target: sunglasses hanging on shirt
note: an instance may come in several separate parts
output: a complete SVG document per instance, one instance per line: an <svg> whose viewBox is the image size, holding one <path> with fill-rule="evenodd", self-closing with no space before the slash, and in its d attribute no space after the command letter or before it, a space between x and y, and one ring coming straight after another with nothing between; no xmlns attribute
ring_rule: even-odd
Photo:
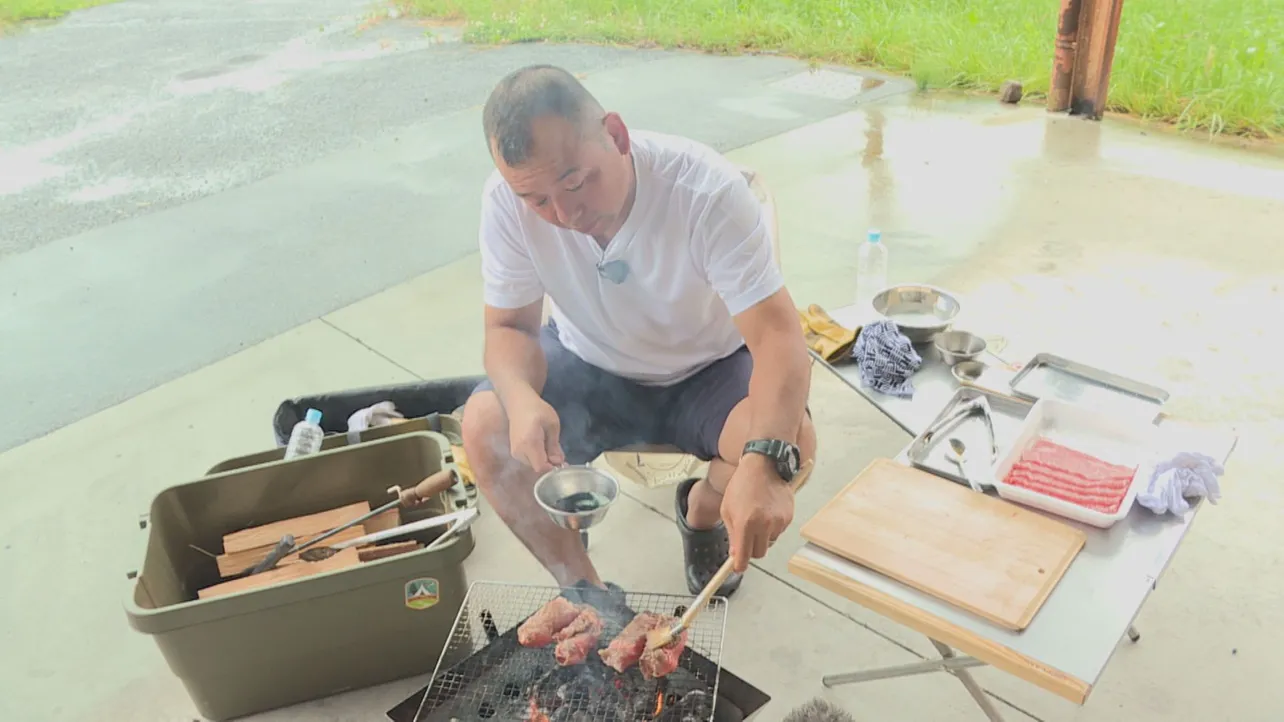
<svg viewBox="0 0 1284 722"><path fill-rule="evenodd" d="M620 260L613 260L607 262L598 264L597 269L599 276L606 280L618 285L624 282L630 274L630 267L626 261Z"/></svg>

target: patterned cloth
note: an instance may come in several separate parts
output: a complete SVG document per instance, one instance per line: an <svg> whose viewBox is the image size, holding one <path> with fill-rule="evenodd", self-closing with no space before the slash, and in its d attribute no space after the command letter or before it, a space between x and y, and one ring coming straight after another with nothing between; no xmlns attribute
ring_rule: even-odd
<svg viewBox="0 0 1284 722"><path fill-rule="evenodd" d="M851 355L858 365L861 384L881 393L908 398L913 396L914 389L909 377L922 365L922 360L907 337L903 335L891 320L882 320L866 326L861 330Z"/></svg>
<svg viewBox="0 0 1284 722"><path fill-rule="evenodd" d="M1139 492L1136 498L1139 503L1157 514L1168 512L1182 515L1192 507L1187 498L1205 497L1215 505L1221 496L1218 478L1224 473L1223 467L1210 457L1197 453L1183 452L1170 459L1157 464L1145 490Z"/></svg>

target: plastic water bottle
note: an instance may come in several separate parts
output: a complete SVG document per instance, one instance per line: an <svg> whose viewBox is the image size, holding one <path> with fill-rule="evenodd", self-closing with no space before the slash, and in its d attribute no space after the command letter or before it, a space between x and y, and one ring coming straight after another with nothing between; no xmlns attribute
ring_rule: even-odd
<svg viewBox="0 0 1284 722"><path fill-rule="evenodd" d="M881 232L876 229L870 229L867 234L867 241L862 244L858 254L857 285L857 304L863 314L873 314L871 308L873 297L887 286L888 250L881 240Z"/></svg>
<svg viewBox="0 0 1284 722"><path fill-rule="evenodd" d="M287 460L316 453L320 450L324 434L320 424L322 413L316 409L308 409L303 420L297 423L293 428L286 449L284 458Z"/></svg>

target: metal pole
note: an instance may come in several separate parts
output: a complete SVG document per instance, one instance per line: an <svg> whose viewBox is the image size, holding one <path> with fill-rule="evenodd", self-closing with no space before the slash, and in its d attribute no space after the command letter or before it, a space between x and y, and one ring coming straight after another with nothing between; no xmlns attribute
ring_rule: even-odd
<svg viewBox="0 0 1284 722"><path fill-rule="evenodd" d="M939 671L951 671L983 666L987 663L968 657L935 660L865 671L861 671L824 676L821 683L828 688L850 683L909 676Z"/></svg>
<svg viewBox="0 0 1284 722"><path fill-rule="evenodd" d="M967 670L960 669L951 671L964 686L987 717L992 722L1004 722L1003 718L988 696ZM954 651L951 647L933 639L932 643L945 660L955 659Z"/></svg>

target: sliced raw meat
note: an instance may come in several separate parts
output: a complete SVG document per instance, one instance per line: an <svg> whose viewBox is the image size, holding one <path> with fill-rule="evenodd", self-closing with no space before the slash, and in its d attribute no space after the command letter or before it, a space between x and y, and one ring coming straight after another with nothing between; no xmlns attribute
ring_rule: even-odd
<svg viewBox="0 0 1284 722"><path fill-rule="evenodd" d="M1105 505L1078 498L1058 492L1033 489L1032 490L1044 496L1062 501L1084 509L1107 515L1113 514L1118 511L1119 505L1117 504Z"/></svg>
<svg viewBox="0 0 1284 722"><path fill-rule="evenodd" d="M1114 513L1118 508L1127 491L1105 494L1048 483L1046 479L1017 472L1008 476L1005 480L1008 485L1025 488L1087 508L1106 513Z"/></svg>
<svg viewBox="0 0 1284 722"><path fill-rule="evenodd" d="M1081 475L1038 463L1021 461L1015 464L1011 469L1011 473L1020 473L1046 480L1047 482L1069 487L1091 490L1097 490L1115 492L1123 492L1129 488L1133 479L1132 474L1126 477L1121 476L1110 478L1086 478Z"/></svg>
<svg viewBox="0 0 1284 722"><path fill-rule="evenodd" d="M641 612L599 653L606 665L617 671L622 673L638 662L644 650L647 632L660 625L662 621L670 618L651 612Z"/></svg>
<svg viewBox="0 0 1284 722"><path fill-rule="evenodd" d="M1010 483L1010 486L1028 489L1037 493L1071 503L1084 508L1107 514L1112 514L1117 511L1123 499L1109 501L1087 497L1055 488L1041 487L1036 484L1031 484L1023 482L1016 483Z"/></svg>
<svg viewBox="0 0 1284 722"><path fill-rule="evenodd" d="M1015 466L1038 470L1077 480L1081 482L1095 484L1126 484L1131 482L1135 469L1128 469L1124 472L1113 472L1108 475L1104 474L1084 474L1066 469L1043 461L1022 459Z"/></svg>
<svg viewBox="0 0 1284 722"><path fill-rule="evenodd" d="M1040 437L1029 447L1029 451L1048 452L1072 460L1071 463L1080 462L1092 466L1101 465L1109 467L1125 468L1111 463L1082 451L1056 443L1044 437Z"/></svg>
<svg viewBox="0 0 1284 722"><path fill-rule="evenodd" d="M579 616L580 608L563 597L557 597L546 604L518 627L518 642L524 646L531 647L544 647L553 641L553 635L568 625Z"/></svg>
<svg viewBox="0 0 1284 722"><path fill-rule="evenodd" d="M1028 462L1019 462L1012 467L1011 472L1016 473L1021 473L1041 478L1045 478L1051 482L1078 488L1091 489L1103 489L1110 490L1127 488L1131 482L1131 478L1099 479L1085 478L1079 475L1062 470Z"/></svg>
<svg viewBox="0 0 1284 722"><path fill-rule="evenodd" d="M1033 475L1019 471L1015 471L1004 480L1010 484L1053 490L1078 497L1106 502L1123 499L1127 493L1127 489L1096 489L1063 484L1039 475Z"/></svg>
<svg viewBox="0 0 1284 722"><path fill-rule="evenodd" d="M1109 463L1079 451L1052 442L1045 438L1039 438L1027 448L1004 480L1006 484L1027 489L1102 513L1112 514L1118 511L1133 481L1135 468Z"/></svg>
<svg viewBox="0 0 1284 722"><path fill-rule="evenodd" d="M676 670L687 640L687 631L683 630L670 644L654 649L644 649L639 661L639 668L644 678L650 680L666 676ZM668 624L672 623L673 618L666 618L663 623Z"/></svg>
<svg viewBox="0 0 1284 722"><path fill-rule="evenodd" d="M1132 470L1124 466L1113 464L1079 451L1055 443L1040 437L1022 455L1022 460L1035 460L1073 473L1077 473L1092 478L1131 474Z"/></svg>
<svg viewBox="0 0 1284 722"><path fill-rule="evenodd" d="M1041 469L1069 477L1073 477L1085 482L1101 483L1122 481L1126 482L1132 478L1134 469L1126 469L1122 471L1114 469L1107 470L1103 467L1095 468L1090 468L1080 465L1064 465L1061 460L1052 460L1048 457L1022 458L1019 463L1025 466Z"/></svg>
<svg viewBox="0 0 1284 722"><path fill-rule="evenodd" d="M1126 493L1133 479L1105 480L1096 481L1083 479L1079 477L1055 470L1051 470L1038 466L1020 463L1011 468L1010 474L1019 474L1042 480L1050 484L1089 491L1108 493Z"/></svg>
<svg viewBox="0 0 1284 722"><path fill-rule="evenodd" d="M596 610L591 607L585 606L580 608L579 613L571 623L555 633L552 637L553 642L561 642L581 634L590 633L596 636L600 636L603 628L602 622Z"/></svg>

